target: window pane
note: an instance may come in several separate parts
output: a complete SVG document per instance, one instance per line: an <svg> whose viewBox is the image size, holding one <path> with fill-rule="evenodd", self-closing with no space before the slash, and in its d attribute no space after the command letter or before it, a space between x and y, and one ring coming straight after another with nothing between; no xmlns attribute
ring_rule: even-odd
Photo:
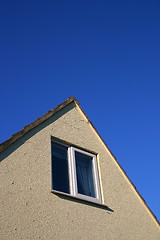
<svg viewBox="0 0 160 240"><path fill-rule="evenodd" d="M78 193L89 196L94 197L95 197L94 179L93 174L92 157L86 155L78 152L75 152L76 170L77 179L77 183Z"/></svg>
<svg viewBox="0 0 160 240"><path fill-rule="evenodd" d="M69 175L68 166L67 147L65 147L56 143L52 143L52 185L53 189L59 191L67 193L70 193L69 186Z"/></svg>

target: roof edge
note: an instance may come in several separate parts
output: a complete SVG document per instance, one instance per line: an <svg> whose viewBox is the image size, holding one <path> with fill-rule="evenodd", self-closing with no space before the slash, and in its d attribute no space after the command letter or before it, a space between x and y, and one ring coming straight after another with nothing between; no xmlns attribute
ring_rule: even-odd
<svg viewBox="0 0 160 240"><path fill-rule="evenodd" d="M79 103L77 99L75 97L71 96L67 99L67 100L63 102L56 107L51 110L50 110L44 115L38 118L33 122L32 123L27 125L22 129L16 133L12 135L9 139L5 141L0 144L0 153L2 152L19 139L31 130L39 125L55 114L57 112L58 112L66 106L72 102L74 102L78 104L79 106Z"/></svg>

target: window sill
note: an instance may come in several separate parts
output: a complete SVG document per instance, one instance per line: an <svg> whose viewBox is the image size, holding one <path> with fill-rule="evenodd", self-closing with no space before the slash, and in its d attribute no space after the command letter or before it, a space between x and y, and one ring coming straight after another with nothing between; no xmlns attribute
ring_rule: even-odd
<svg viewBox="0 0 160 240"><path fill-rule="evenodd" d="M87 205L89 205L103 209L108 211L109 212L114 212L112 209L107 206L107 205L91 201L87 200L77 197L71 195L66 193L60 192L55 190L51 190L51 192L57 195L62 198L67 198L67 199L81 203L83 203Z"/></svg>

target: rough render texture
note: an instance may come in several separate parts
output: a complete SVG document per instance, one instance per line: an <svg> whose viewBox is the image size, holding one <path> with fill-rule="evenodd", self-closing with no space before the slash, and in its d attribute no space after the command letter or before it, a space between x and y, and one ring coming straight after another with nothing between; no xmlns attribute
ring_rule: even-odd
<svg viewBox="0 0 160 240"><path fill-rule="evenodd" d="M81 112L78 107L75 106L73 102L45 122L28 133L1 154L0 172L1 198L0 215L1 213L0 235L0 239L53 239L57 240L62 239L88 239L129 240L133 239L148 240L160 240L160 229L157 223L131 185L111 155ZM55 137L78 146L98 153L98 159L100 171L101 189L105 204L115 211L111 213L95 206L66 199L51 193L51 136Z"/></svg>

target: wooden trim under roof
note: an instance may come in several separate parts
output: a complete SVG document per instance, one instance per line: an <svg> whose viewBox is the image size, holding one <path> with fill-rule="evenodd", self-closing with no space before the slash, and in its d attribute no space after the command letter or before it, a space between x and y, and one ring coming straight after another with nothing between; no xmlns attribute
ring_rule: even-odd
<svg viewBox="0 0 160 240"><path fill-rule="evenodd" d="M31 130L33 129L51 117L62 109L69 104L73 102L78 106L86 118L87 120L91 125L97 134L108 150L122 171L123 173L131 184L142 201L145 206L146 206L150 213L158 224L160 227L160 224L158 220L143 198L138 191L135 186L129 178L126 173L123 169L118 162L116 158L109 148L105 142L98 133L96 129L92 123L84 112L81 108L77 99L71 96L65 101L53 109L49 111L44 115L32 123L26 126L21 130L13 135L9 139L4 142L0 144L0 153L4 151L6 149L12 144L18 140Z"/></svg>
<svg viewBox="0 0 160 240"><path fill-rule="evenodd" d="M77 102L75 103L79 104L77 100L73 97L69 97L66 101L60 104L56 107L53 109L49 111L44 115L32 123L26 126L21 130L13 135L7 140L4 142L0 144L0 153L10 146L12 144L23 136L31 130L39 125L48 119L56 113L58 112L66 106L72 102Z"/></svg>

